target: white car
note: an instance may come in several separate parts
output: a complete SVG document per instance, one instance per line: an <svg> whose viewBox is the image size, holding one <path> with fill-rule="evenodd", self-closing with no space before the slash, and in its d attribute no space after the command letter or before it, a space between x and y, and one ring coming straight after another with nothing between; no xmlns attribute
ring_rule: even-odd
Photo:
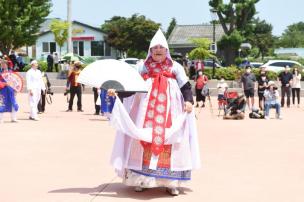
<svg viewBox="0 0 304 202"><path fill-rule="evenodd" d="M269 61L261 66L261 68L265 67L266 69L266 71L270 71L279 72L284 70L284 69L287 65L291 68L295 66L299 66L302 67L302 65L298 62L290 60L269 60Z"/></svg>
<svg viewBox="0 0 304 202"><path fill-rule="evenodd" d="M124 59L120 59L118 60L123 61L127 63L133 67L136 68L136 66L139 61L139 59L137 58L122 58Z"/></svg>

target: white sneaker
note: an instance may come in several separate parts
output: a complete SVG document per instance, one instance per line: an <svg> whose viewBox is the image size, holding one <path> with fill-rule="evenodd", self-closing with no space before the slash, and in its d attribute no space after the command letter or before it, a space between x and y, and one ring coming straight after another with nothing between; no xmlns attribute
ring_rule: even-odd
<svg viewBox="0 0 304 202"><path fill-rule="evenodd" d="M265 116L264 118L265 120L269 120L269 116Z"/></svg>
<svg viewBox="0 0 304 202"><path fill-rule="evenodd" d="M134 189L135 192L143 192L144 190L145 189L139 186L136 186Z"/></svg>
<svg viewBox="0 0 304 202"><path fill-rule="evenodd" d="M16 119L12 119L11 122L16 123L19 121Z"/></svg>
<svg viewBox="0 0 304 202"><path fill-rule="evenodd" d="M174 196L178 196L179 194L179 190L176 188L167 188L166 190L170 195Z"/></svg>

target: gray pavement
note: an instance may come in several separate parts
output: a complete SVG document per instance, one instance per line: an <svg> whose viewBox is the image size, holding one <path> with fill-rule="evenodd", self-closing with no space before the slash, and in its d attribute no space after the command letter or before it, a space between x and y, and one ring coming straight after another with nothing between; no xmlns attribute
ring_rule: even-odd
<svg viewBox="0 0 304 202"><path fill-rule="evenodd" d="M183 185L181 195L177 197L170 196L161 188L148 190L142 193L136 193L129 187L124 186L114 172L109 163L115 132L108 124L105 118L93 115L93 95L89 94L84 95L84 112L63 112L68 108L63 94L54 94L53 105L46 105L46 113L40 116L41 120L37 122L28 120L28 102L26 94L19 94L17 98L21 106L18 116L20 123L10 123L9 114L5 114L5 123L0 125L0 202L87 202L116 201L174 201L243 202L303 202L304 172L303 150L304 134L304 127L301 121L304 113L303 106L299 108L282 109L283 120L274 120L274 111L271 111L271 120L252 120L248 118L240 121L225 121L217 116L216 99L212 96L213 112L210 108L208 102L206 108L196 109L200 148L202 160L202 169L193 172L192 181Z"/></svg>

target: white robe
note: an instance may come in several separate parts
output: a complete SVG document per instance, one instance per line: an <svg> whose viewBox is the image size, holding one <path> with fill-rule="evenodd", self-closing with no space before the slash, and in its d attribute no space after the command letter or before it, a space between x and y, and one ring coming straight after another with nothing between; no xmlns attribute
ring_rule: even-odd
<svg viewBox="0 0 304 202"><path fill-rule="evenodd" d="M144 121L151 88L152 88L152 78L146 80L149 91L148 93L138 93L128 98L124 99L124 107L118 98L115 103L110 121L110 124L117 129L116 137L112 153L111 163L117 172L119 176L123 177L127 169L142 170L143 154L143 148L140 143L140 140L151 142L152 138L152 128L143 128ZM168 77L168 84L167 95L171 95L169 100L171 113L172 121L172 126L166 129L165 136L165 144L172 144L171 159L171 171L181 171L197 169L200 167L200 159L197 135L197 131L194 112L187 114L183 109L184 101L180 89L188 80L185 74L183 67L179 64L174 62L172 70L176 77L176 80ZM147 69L143 66L139 68L140 73L144 73Z"/></svg>
<svg viewBox="0 0 304 202"><path fill-rule="evenodd" d="M28 92L32 92L32 97L29 93L30 114L30 117L35 118L37 118L38 109L37 108L39 101L41 97L41 90L45 90L46 89L45 84L43 80L42 75L40 70L31 68L31 69L28 70L26 74L26 80L27 88Z"/></svg>

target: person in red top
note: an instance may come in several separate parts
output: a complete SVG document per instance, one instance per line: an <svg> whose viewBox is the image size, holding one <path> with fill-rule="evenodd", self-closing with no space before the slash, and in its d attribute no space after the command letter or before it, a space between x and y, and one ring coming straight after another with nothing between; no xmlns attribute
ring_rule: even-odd
<svg viewBox="0 0 304 202"><path fill-rule="evenodd" d="M195 87L196 95L196 107L199 107L199 103L202 101L203 103L201 107L205 107L205 101L206 97L201 93L203 88L204 88L204 85L207 84L208 80L208 77L202 73L204 72L200 70L199 72L198 70L198 74L197 77L195 81L196 83Z"/></svg>
<svg viewBox="0 0 304 202"><path fill-rule="evenodd" d="M83 112L82 107L82 87L80 83L77 83L77 79L81 71L81 63L78 61L76 61L73 66L68 75L68 81L70 88L70 97L69 104L67 112L68 112L72 111L74 96L75 98L75 93L77 96L77 111L79 112Z"/></svg>

